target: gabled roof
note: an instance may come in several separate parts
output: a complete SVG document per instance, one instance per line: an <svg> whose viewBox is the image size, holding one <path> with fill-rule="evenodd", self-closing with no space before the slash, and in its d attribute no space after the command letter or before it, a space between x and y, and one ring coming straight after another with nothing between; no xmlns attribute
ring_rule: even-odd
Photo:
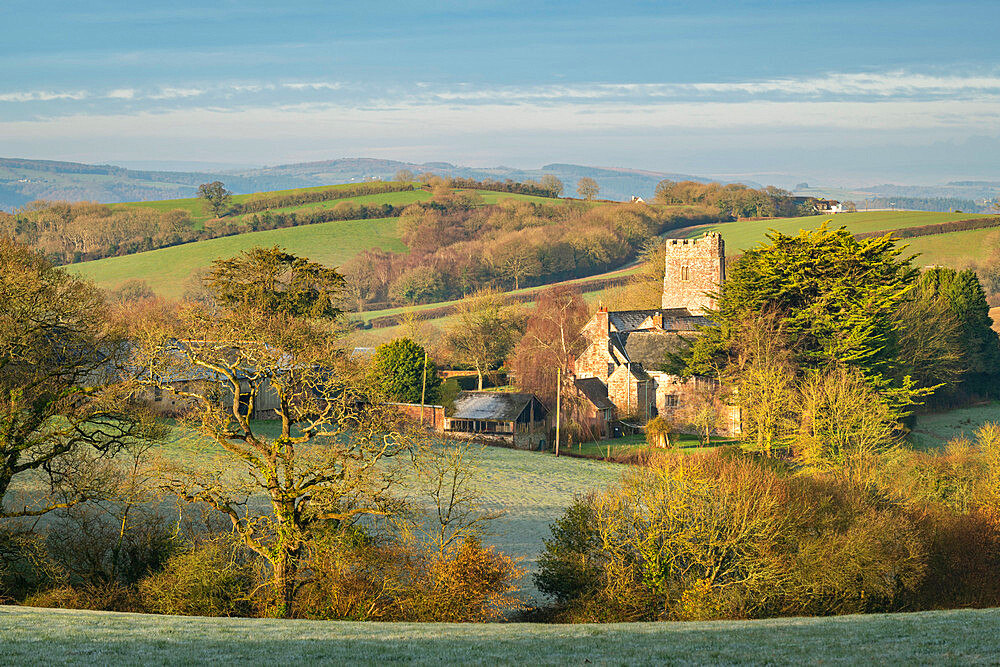
<svg viewBox="0 0 1000 667"><path fill-rule="evenodd" d="M653 370L659 369L666 359L667 351L676 352L680 351L682 343L680 337L676 332L664 331L635 331L624 336L624 345L628 358L634 363L642 364L644 369Z"/></svg>
<svg viewBox="0 0 1000 667"><path fill-rule="evenodd" d="M609 325L611 330L623 333L647 329L660 329L658 325L654 323L653 318L658 315L662 317L662 329L670 331L695 331L698 326L712 325L709 319L701 315L693 315L687 308L668 308L666 309L632 310L628 311L612 311L608 313Z"/></svg>
<svg viewBox="0 0 1000 667"><path fill-rule="evenodd" d="M578 378L574 380L575 387L599 410L615 409L615 405L610 400L608 396L608 387L598 378Z"/></svg>
<svg viewBox="0 0 1000 667"><path fill-rule="evenodd" d="M487 392L463 392L454 400L454 412L450 418L455 419L470 419L508 421L515 421L533 399L537 404L535 413L536 421L544 418L546 412L536 397L530 393L498 392Z"/></svg>

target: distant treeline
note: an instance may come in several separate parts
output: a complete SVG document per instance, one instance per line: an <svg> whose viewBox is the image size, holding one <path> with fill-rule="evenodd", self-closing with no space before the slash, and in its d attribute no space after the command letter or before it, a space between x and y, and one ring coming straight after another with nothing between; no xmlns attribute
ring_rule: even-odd
<svg viewBox="0 0 1000 667"><path fill-rule="evenodd" d="M473 205L477 194L468 192L435 197L435 201L409 205L399 218L399 233L411 252L395 253L374 249L363 252L345 265L352 305L361 311L370 302L425 303L457 298L488 286L512 289L589 276L617 267L635 257L644 244L669 229L720 221L717 212L708 208L667 209L638 204L619 204L594 207L579 205L554 205L508 200L495 205Z"/></svg>
<svg viewBox="0 0 1000 667"><path fill-rule="evenodd" d="M758 190L739 183L727 184L663 180L655 188L655 202L663 204L692 205L716 208L720 213L733 219L740 218L793 217L817 214L814 207L817 199L809 197L796 197L786 190L770 186Z"/></svg>
<svg viewBox="0 0 1000 667"><path fill-rule="evenodd" d="M907 197L879 197L863 199L857 202L858 210L871 209L887 209L891 208L911 210L942 212L956 211L972 213L985 213L990 211L989 206L982 204L978 204L974 201L969 199L933 197L929 198Z"/></svg>
<svg viewBox="0 0 1000 667"><path fill-rule="evenodd" d="M232 204L226 215L230 216L257 213L267 210L332 200L343 199L366 195L372 195L406 191L412 191L416 188L410 183L388 182L368 182L350 185L346 187L310 191L283 195L272 195L262 194L238 203Z"/></svg>
<svg viewBox="0 0 1000 667"><path fill-rule="evenodd" d="M552 198L557 197L562 193L563 185L559 180L549 176L543 183L530 180L523 182L519 182L508 179L502 182L490 180L479 181L469 178L452 177L444 180L450 187L457 188L475 189Z"/></svg>

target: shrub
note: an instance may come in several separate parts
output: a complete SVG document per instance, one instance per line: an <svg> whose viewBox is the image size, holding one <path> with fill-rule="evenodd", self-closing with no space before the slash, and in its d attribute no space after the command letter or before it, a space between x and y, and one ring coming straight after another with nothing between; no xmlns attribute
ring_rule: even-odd
<svg viewBox="0 0 1000 667"><path fill-rule="evenodd" d="M253 595L259 577L256 568L256 559L250 557L226 534L189 545L182 551L170 557L160 571L145 578L137 585L144 608L151 612L178 615L219 616L253 616L258 607Z"/></svg>
<svg viewBox="0 0 1000 667"><path fill-rule="evenodd" d="M1000 598L992 593L974 597L974 585L994 562L995 527L942 510L948 521L927 519L927 511L903 506L842 476L795 474L782 462L729 451L691 456L661 455L654 467L628 471L617 488L578 499L552 529L552 539L546 541L535 582L553 600L552 617L565 621L623 621L669 619L749 618L797 614L863 613L935 606L948 598L940 584L954 576L942 539L969 530L981 553L962 566L969 574L954 600L975 599L977 604Z"/></svg>
<svg viewBox="0 0 1000 667"><path fill-rule="evenodd" d="M476 537L466 537L461 543L447 551L426 556L414 585L401 598L401 620L435 622L485 622L502 620L507 614L525 609L517 594L516 580L525 573L514 560L490 547L484 547Z"/></svg>

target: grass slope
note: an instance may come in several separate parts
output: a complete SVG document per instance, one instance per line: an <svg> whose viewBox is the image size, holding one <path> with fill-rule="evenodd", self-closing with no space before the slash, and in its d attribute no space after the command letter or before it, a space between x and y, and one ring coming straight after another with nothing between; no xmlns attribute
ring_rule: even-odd
<svg viewBox="0 0 1000 667"><path fill-rule="evenodd" d="M338 266L363 250L375 247L398 252L406 251L406 247L398 237L396 218L353 221L342 221L249 233L176 246L127 256L102 259L68 266L68 271L93 281L102 288L112 289L129 279L145 280L156 293L178 299L183 293L187 282L196 272L209 266L214 259L233 256L253 246L281 246L293 253L332 266Z"/></svg>
<svg viewBox="0 0 1000 667"><path fill-rule="evenodd" d="M393 218L352 221L340 221L242 234L237 236L214 239L120 257L109 258L68 266L69 271L92 280L102 288L113 289L130 279L145 280L154 291L163 296L177 298L183 294L185 284L194 273L208 266L214 259L228 257L256 245L279 245L294 253L331 266L338 266L360 252L374 247L397 252L407 251L397 232L397 220ZM275 209L274 212L301 212L330 208L342 203L403 205L430 199L431 194L423 190L415 190L353 197ZM197 226L209 218L201 199L176 199L113 205L123 207L144 207L162 211L177 209L187 210ZM549 203L565 201L554 199L488 191L477 191L488 204L508 199ZM279 195L316 190L345 188L351 185L342 185L279 191L266 194ZM232 199L239 202L257 195L237 195Z"/></svg>
<svg viewBox="0 0 1000 667"><path fill-rule="evenodd" d="M475 472L475 485L479 490L484 509L502 513L502 517L491 523L487 540L508 554L522 559L522 564L533 572L536 559L543 549L543 540L549 537L549 525L563 514L575 495L602 488L618 480L622 472L621 465L602 462L556 457L550 454L476 445L472 445L468 459ZM158 453L171 461L211 469L221 469L234 465L231 457L225 457L218 464L215 457L221 450L188 429L178 427L173 429L170 439L158 448ZM254 422L259 430L273 436L278 436L279 422ZM536 594L529 576L521 584L529 596ZM267 501L263 497L257 497L258 508L265 509Z"/></svg>
<svg viewBox="0 0 1000 667"><path fill-rule="evenodd" d="M753 621L680 622L591 625L366 623L156 616L0 606L0 662L7 664L230 664L234 663L347 664L585 664L817 664L997 664L1000 660L1000 610L965 610L820 618L794 618Z"/></svg>
<svg viewBox="0 0 1000 667"><path fill-rule="evenodd" d="M194 222L202 222L214 217L208 210L203 199L197 198L170 199L153 201L134 202L111 204L112 208L130 208L137 207L148 208L159 211L167 211L179 209L186 211ZM357 184L341 184L339 185L331 185L237 195L233 195L232 202L238 203L264 195L271 196L280 196L308 192L344 189L348 189ZM333 200L333 204L339 201L350 201L352 198L337 200Z"/></svg>
<svg viewBox="0 0 1000 667"><path fill-rule="evenodd" d="M727 254L734 255L752 247L765 240L766 234L773 230L794 236L802 229L813 229L829 219L831 228L844 226L853 233L859 233L897 229L977 218L988 217L981 214L945 213L913 211L876 211L872 212L844 213L828 217L816 216L756 221L741 221L701 226L678 231L675 235L687 238L699 236L708 230L722 233L726 244ZM933 247L936 239L961 233L996 232L996 228L909 239L905 241L914 247L918 241Z"/></svg>

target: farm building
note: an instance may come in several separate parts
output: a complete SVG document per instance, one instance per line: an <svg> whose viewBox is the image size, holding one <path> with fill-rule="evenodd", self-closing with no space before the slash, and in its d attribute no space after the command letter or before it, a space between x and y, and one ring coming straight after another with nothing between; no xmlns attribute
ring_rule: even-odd
<svg viewBox="0 0 1000 667"><path fill-rule="evenodd" d="M547 443L547 411L537 397L528 393L477 391L462 392L455 400L453 414L445 419L444 429L446 434L454 437L475 439L520 449L544 449Z"/></svg>

